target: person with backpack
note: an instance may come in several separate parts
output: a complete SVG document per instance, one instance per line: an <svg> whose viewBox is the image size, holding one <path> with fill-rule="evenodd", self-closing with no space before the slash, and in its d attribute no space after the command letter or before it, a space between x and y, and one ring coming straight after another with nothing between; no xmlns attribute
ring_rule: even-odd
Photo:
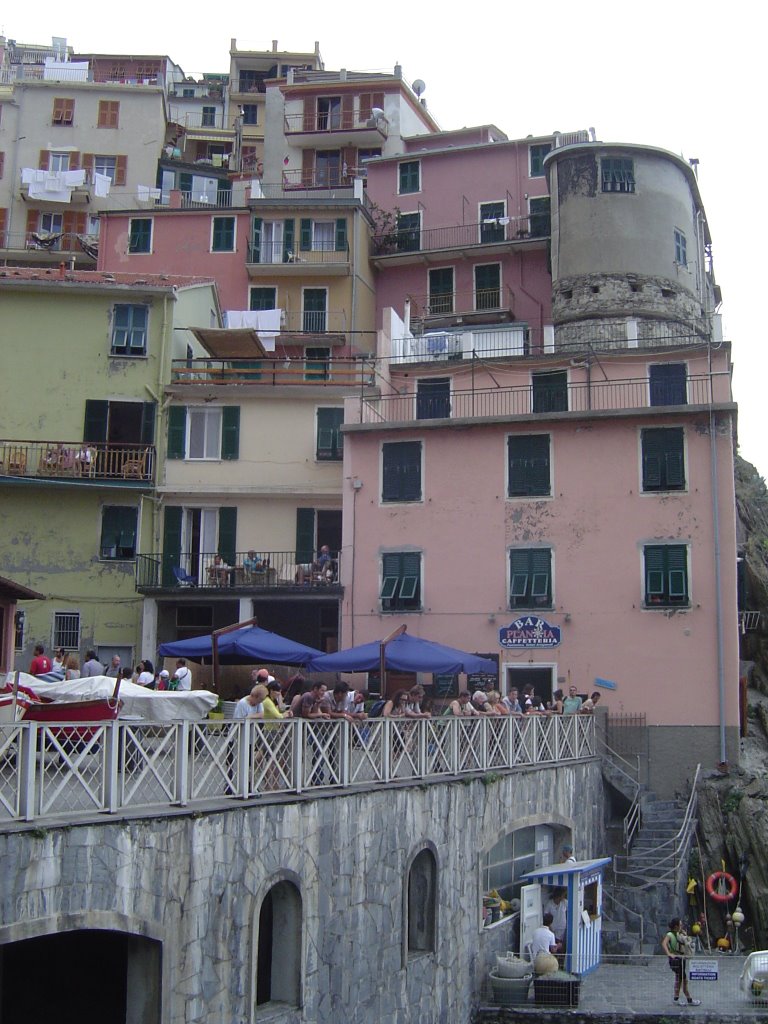
<svg viewBox="0 0 768 1024"><path fill-rule="evenodd" d="M686 973L685 956L688 949L688 938L685 932L680 918L673 918L669 923L669 930L663 938L661 943L663 951L667 955L669 965L675 977L673 993L673 1002L680 1005L700 1006L701 1001L692 997L689 991Z"/></svg>

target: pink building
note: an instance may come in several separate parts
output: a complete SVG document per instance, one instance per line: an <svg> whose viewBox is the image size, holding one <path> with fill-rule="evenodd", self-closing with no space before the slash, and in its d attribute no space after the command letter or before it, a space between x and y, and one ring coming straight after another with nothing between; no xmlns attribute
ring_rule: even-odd
<svg viewBox="0 0 768 1024"><path fill-rule="evenodd" d="M555 201L552 211L552 331L534 344L516 318L487 323L445 316L440 327L427 330L386 310L379 338L379 388L345 404L344 533L345 565L342 645L380 638L405 621L411 634L499 657L500 689L532 683L543 700L573 684L583 696L598 686L611 713L639 716L651 785L660 793L672 792L697 765L738 757L738 650L733 463L735 412L730 389L730 346L720 339L703 206L690 167L676 156L646 147L608 147L584 140L557 146L544 164ZM406 290L408 267L418 289L434 253L420 249L412 263L380 271L382 283L396 274ZM461 176L455 201L492 195L479 177ZM515 260L520 242L497 242L500 262ZM538 277L542 306L549 311L546 278ZM424 206L432 207L425 171ZM398 165L381 160L375 173Z"/></svg>

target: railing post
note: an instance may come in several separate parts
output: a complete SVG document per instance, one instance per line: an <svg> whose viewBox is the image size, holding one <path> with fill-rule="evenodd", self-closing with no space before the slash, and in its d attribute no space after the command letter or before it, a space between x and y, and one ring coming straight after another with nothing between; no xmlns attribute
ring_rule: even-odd
<svg viewBox="0 0 768 1024"><path fill-rule="evenodd" d="M382 727L382 740L380 744L381 756L382 760L381 767L381 778L383 782L389 782L391 777L391 746L392 742L391 733L391 728L392 724L390 719L384 718L381 723Z"/></svg>
<svg viewBox="0 0 768 1024"><path fill-rule="evenodd" d="M35 722L21 723L19 736L18 769L20 775L19 796L19 816L28 821L33 820L37 810L35 797L37 789L36 782L36 760L39 724ZM41 767L41 776L44 769Z"/></svg>
<svg viewBox="0 0 768 1024"><path fill-rule="evenodd" d="M252 793L251 778L251 771L254 737L254 721L246 718L240 723L241 729L240 741L238 749L238 762L239 796L244 799L248 798Z"/></svg>
<svg viewBox="0 0 768 1024"><path fill-rule="evenodd" d="M303 770L305 738L304 740L305 725L303 719L295 720L292 732L293 742L293 766L295 789L297 795L303 791Z"/></svg>
<svg viewBox="0 0 768 1024"><path fill-rule="evenodd" d="M337 735L337 740L339 748L339 782L343 787L347 787L349 783L350 751L352 734L350 721L344 719L340 721L341 730Z"/></svg>
<svg viewBox="0 0 768 1024"><path fill-rule="evenodd" d="M124 727L115 720L103 725L104 761L105 809L110 813L115 813L119 805L119 781L120 751L121 739L125 735ZM123 758L123 766L125 769L125 758Z"/></svg>
<svg viewBox="0 0 768 1024"><path fill-rule="evenodd" d="M176 764L177 768L176 781L176 788L177 802L182 806L188 804L190 768L190 752L189 745L190 739L189 720L184 720L178 724L176 729L177 737Z"/></svg>

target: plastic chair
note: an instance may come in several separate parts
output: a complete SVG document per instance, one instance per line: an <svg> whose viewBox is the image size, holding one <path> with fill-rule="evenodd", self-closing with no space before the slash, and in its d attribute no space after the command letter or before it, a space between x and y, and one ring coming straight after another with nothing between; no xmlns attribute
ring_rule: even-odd
<svg viewBox="0 0 768 1024"><path fill-rule="evenodd" d="M189 586L193 587L197 586L197 578L194 576L189 574L177 565L172 567L173 574L177 582L181 586Z"/></svg>

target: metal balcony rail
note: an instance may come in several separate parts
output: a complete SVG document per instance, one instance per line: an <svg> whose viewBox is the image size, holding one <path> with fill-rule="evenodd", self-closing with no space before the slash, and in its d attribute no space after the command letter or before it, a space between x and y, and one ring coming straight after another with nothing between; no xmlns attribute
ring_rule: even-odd
<svg viewBox="0 0 768 1024"><path fill-rule="evenodd" d="M233 204L232 198L233 194L231 190L218 189L215 194L203 193L191 191L181 191L181 202L182 208L231 208Z"/></svg>
<svg viewBox="0 0 768 1024"><path fill-rule="evenodd" d="M269 359L257 360L243 359L223 360L206 358L187 360L173 360L170 383L187 385L234 384L256 384L264 387L285 386L338 386L347 388L364 386L370 381L371 369L360 360L348 359L341 360Z"/></svg>
<svg viewBox="0 0 768 1024"><path fill-rule="evenodd" d="M234 132L226 122L223 111L216 109L210 111L191 111L179 110L172 107L169 120L188 130L215 130L219 131L230 130Z"/></svg>
<svg viewBox="0 0 768 1024"><path fill-rule="evenodd" d="M24 722L0 725L0 828L13 828L18 822L49 818L74 821L100 814L127 813L219 802L222 806L262 795L275 795L290 799L306 791L376 788L394 781L426 783L450 778L587 759L595 755L592 716L514 717L481 720L444 718L418 720L374 719L365 722L288 720L266 723L252 720L158 723L118 721L94 725Z"/></svg>
<svg viewBox="0 0 768 1024"><path fill-rule="evenodd" d="M403 254L408 252L438 250L519 242L547 238L550 233L550 217L548 211L524 216L493 218L480 223L429 228L413 228L401 227L374 235L373 242L374 255L378 256Z"/></svg>
<svg viewBox="0 0 768 1024"><path fill-rule="evenodd" d="M12 233L0 231L0 249L8 249L54 253L72 253L83 254L95 259L97 254L98 235L89 235L72 232L30 232Z"/></svg>
<svg viewBox="0 0 768 1024"><path fill-rule="evenodd" d="M370 112L359 112L339 109L326 112L310 112L285 115L285 133L289 135L300 133L327 133L357 131L376 131L381 137L386 138L388 133L388 124L384 118L374 119Z"/></svg>
<svg viewBox="0 0 768 1024"><path fill-rule="evenodd" d="M681 876L687 869L690 844L696 828L696 815L698 795L697 788L701 767L700 763L696 769L682 823L677 833L671 838L659 843L654 847L638 853L614 856L614 877L617 884L627 884L639 889L645 889L665 881L676 884L681 880ZM627 880L622 882L622 876Z"/></svg>
<svg viewBox="0 0 768 1024"><path fill-rule="evenodd" d="M30 478L50 478L97 482L108 480L152 482L155 470L155 445L121 444L106 442L0 440L0 475Z"/></svg>
<svg viewBox="0 0 768 1024"><path fill-rule="evenodd" d="M282 241L273 243L265 242L256 243L250 240L248 248L248 262L254 264L295 264L303 266L337 264L348 264L350 258L348 244L337 248L334 241L313 241L310 249L302 249L299 244L288 246Z"/></svg>
<svg viewBox="0 0 768 1024"><path fill-rule="evenodd" d="M748 632L754 631L759 628L761 620L761 611L739 611L738 615L739 619L739 628L742 635Z"/></svg>
<svg viewBox="0 0 768 1024"><path fill-rule="evenodd" d="M313 190L322 190L344 188L349 189L349 197L352 197L352 183L356 175L352 172L356 169L348 167L346 169L340 167L316 168L312 170L296 169L291 169L282 171L283 189L293 191L298 189Z"/></svg>
<svg viewBox="0 0 768 1024"><path fill-rule="evenodd" d="M541 330L536 328L532 329L524 323L516 323L493 330L438 331L434 328L414 337L393 339L391 361L396 364L429 362L458 359L481 359L524 356L535 350L537 339L540 347Z"/></svg>
<svg viewBox="0 0 768 1024"><path fill-rule="evenodd" d="M166 552L154 554L137 554L136 559L136 590L214 590L248 588L286 588L302 593L314 588L325 588L339 583L340 555L331 551L331 562L321 564L316 553L308 551L259 551L242 551L234 553L206 552Z"/></svg>
<svg viewBox="0 0 768 1024"><path fill-rule="evenodd" d="M411 314L413 318L426 321L437 318L469 313L481 313L501 311L512 313L514 306L514 293L510 287L499 284L491 287L477 288L473 290L459 290L411 296ZM428 330L426 322L423 326Z"/></svg>
<svg viewBox="0 0 768 1024"><path fill-rule="evenodd" d="M649 408L655 406L705 405L713 401L709 376L688 377L686 394L682 395L671 387L662 402L651 391L651 381L645 378L560 385L529 385L505 388L452 391L440 405L443 418L509 417L572 412L582 413ZM361 423L387 423L410 422L424 417L415 392L371 398L361 398Z"/></svg>

